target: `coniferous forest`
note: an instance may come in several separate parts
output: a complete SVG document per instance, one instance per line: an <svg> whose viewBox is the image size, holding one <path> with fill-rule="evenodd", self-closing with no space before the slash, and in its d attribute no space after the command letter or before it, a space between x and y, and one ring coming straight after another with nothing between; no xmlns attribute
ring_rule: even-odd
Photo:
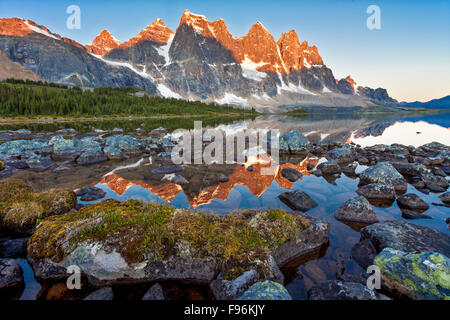
<svg viewBox="0 0 450 320"><path fill-rule="evenodd" d="M84 90L78 87L68 87L56 84L9 79L0 83L0 116L7 117L27 116L31 117L38 116L145 116L172 115L181 115L185 114L194 115L235 114L253 114L255 110L247 110L213 104L207 104L200 102L158 97L145 93L138 89L129 87L115 88L97 88Z"/></svg>

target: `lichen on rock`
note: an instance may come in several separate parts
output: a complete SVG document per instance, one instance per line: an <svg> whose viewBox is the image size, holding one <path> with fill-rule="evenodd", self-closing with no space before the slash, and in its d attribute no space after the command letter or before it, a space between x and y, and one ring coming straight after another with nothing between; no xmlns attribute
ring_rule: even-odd
<svg viewBox="0 0 450 320"><path fill-rule="evenodd" d="M384 283L391 289L396 290L412 299L441 299L450 300L450 260L445 256L437 252L406 253L401 251L390 248L386 248L375 257L374 262L380 269Z"/></svg>

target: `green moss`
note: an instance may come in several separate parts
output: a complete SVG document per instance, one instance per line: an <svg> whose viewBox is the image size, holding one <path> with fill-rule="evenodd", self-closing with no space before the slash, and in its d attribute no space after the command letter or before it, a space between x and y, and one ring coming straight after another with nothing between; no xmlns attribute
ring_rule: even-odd
<svg viewBox="0 0 450 320"><path fill-rule="evenodd" d="M116 250L130 263L138 263L146 260L155 261L174 256L201 258L212 257L216 259L225 279L233 279L249 269L256 269L263 273L268 272L269 262L269 251L278 245L295 237L299 231L309 227L308 221L302 217L289 214L282 210L256 211L240 211L223 216L188 210L178 210L168 205L140 202L133 200L122 202L107 200L63 216L51 217L45 220L31 238L30 256L36 258L47 257L58 261L84 243L98 243Z"/></svg>
<svg viewBox="0 0 450 320"><path fill-rule="evenodd" d="M9 229L21 233L29 233L36 225L38 219L42 219L52 215L59 215L67 212L73 208L76 204L76 196L71 190L51 190L39 193L34 193L30 187L22 181L18 180L7 180L0 183L0 215L0 225L4 228Z"/></svg>

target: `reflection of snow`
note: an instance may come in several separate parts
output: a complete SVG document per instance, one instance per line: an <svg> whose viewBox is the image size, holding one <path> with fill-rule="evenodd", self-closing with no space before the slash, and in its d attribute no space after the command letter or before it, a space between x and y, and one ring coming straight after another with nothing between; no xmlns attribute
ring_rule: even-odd
<svg viewBox="0 0 450 320"><path fill-rule="evenodd" d="M351 141L362 146L362 147L371 146L378 144L385 144L390 145L396 143L417 147L434 141L450 146L450 129L434 124L430 124L424 121L414 122L405 121L407 122L397 122L386 128L380 136L368 136L360 138L354 138L353 133L352 136Z"/></svg>

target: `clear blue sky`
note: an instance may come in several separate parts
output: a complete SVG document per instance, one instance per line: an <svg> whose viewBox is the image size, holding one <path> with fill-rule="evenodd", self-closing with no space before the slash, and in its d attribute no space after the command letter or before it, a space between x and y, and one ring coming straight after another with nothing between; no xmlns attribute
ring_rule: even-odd
<svg viewBox="0 0 450 320"><path fill-rule="evenodd" d="M233 35L238 36L244 35L256 21L261 21L277 40L282 33L294 29L298 32L301 41L306 40L311 44L317 45L325 63L333 70L337 79L350 74L358 84L374 87L385 87L394 98L407 101L432 99L450 94L450 0L430 0L426 1L408 0L333 0L269 0L188 1L116 0L103 1L89 0L56 0L46 1L24 0L17 1L0 0L0 17L19 17L32 20L47 27L52 31L73 39L83 44L90 43L101 30L106 28L119 40L124 41L136 35L156 18L161 18L171 29L175 30L184 9L207 16L209 20L224 19ZM81 7L82 23L82 30L70 30L66 28L66 8L74 3ZM381 30L367 30L366 25L367 14L365 9L372 4L378 5L381 9Z"/></svg>

